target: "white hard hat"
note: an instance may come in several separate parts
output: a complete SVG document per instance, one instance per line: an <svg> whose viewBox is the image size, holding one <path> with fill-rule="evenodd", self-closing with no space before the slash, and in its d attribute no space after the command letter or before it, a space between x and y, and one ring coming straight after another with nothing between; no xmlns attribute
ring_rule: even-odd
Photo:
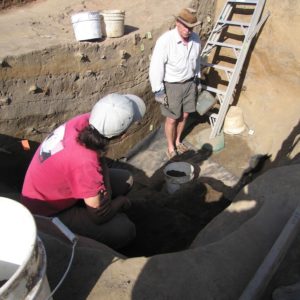
<svg viewBox="0 0 300 300"><path fill-rule="evenodd" d="M116 93L112 93L99 100L94 106L91 112L89 120L89 124L93 126L100 134L108 138L120 135L122 133L134 122L140 120L144 116L146 109L144 102L142 99L135 95L127 94L124 95Z"/></svg>

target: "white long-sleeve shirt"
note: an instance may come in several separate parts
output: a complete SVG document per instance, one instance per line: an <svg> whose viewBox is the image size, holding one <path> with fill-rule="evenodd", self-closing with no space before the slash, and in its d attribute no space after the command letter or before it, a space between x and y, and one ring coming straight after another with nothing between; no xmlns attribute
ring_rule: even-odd
<svg viewBox="0 0 300 300"><path fill-rule="evenodd" d="M152 54L149 71L149 77L152 90L154 92L158 91L164 88L163 82L183 82L195 76L200 76L200 52L201 48L199 36L193 32L190 37L187 46L183 44L182 40L176 27L160 36L157 41Z"/></svg>

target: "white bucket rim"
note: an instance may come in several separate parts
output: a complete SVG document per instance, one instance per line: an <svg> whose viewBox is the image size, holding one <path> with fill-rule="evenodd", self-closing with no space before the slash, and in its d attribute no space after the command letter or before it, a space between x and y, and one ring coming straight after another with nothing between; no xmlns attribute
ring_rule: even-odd
<svg viewBox="0 0 300 300"><path fill-rule="evenodd" d="M10 205L12 205L16 207L21 208L24 212L29 218L28 219L32 225L33 235L34 237L32 241L30 241L31 244L30 249L33 251L28 251L27 255L24 257L23 262L19 265L17 269L7 280L4 285L1 286L0 290L0 294L6 290L10 285L20 277L24 271L27 266L25 263L29 261L36 246L37 240L37 231L36 224L32 215L28 209L24 206L15 200L4 197L0 197L0 201L5 201L10 202Z"/></svg>
<svg viewBox="0 0 300 300"><path fill-rule="evenodd" d="M228 134L232 134L232 135L236 134L240 134L241 133L245 130L246 126L244 125L239 127L233 128L229 128L231 129L224 127L224 130L223 128L224 133Z"/></svg>
<svg viewBox="0 0 300 300"><path fill-rule="evenodd" d="M85 11L83 12L79 12L72 15L71 14L71 18L72 24L79 22L93 20L100 20L100 15L98 11Z"/></svg>
<svg viewBox="0 0 300 300"><path fill-rule="evenodd" d="M108 10L102 10L98 13L103 14L118 14L125 15L125 11L123 10L112 9Z"/></svg>
<svg viewBox="0 0 300 300"><path fill-rule="evenodd" d="M194 178L194 167L192 164L185 162L171 162L173 163L169 163L164 169L163 172L167 179L172 183L173 179L176 184L181 184L186 183L190 181ZM175 177L171 176L170 175L166 173L171 170L175 170L181 171L185 172L185 170L189 170L187 171L189 174L186 173L186 176L179 177ZM179 178L183 179L182 180L182 182L178 182Z"/></svg>

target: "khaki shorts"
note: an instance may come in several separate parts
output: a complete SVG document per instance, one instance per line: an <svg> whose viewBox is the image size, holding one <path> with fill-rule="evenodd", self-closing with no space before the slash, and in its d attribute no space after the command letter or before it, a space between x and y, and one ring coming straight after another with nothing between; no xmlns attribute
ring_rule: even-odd
<svg viewBox="0 0 300 300"><path fill-rule="evenodd" d="M196 108L196 84L191 80L184 83L171 83L165 82L165 88L168 100L168 108L163 105L160 106L162 115L166 117L169 117L173 119L179 119L182 115L184 111L190 113L195 112Z"/></svg>

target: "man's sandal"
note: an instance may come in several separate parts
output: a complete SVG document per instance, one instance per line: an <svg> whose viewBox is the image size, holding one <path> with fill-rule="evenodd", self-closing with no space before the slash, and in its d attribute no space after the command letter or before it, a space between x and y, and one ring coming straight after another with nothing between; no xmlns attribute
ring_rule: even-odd
<svg viewBox="0 0 300 300"><path fill-rule="evenodd" d="M170 153L167 149L166 154L168 158L168 159L172 159L178 155L177 151L175 150L174 150Z"/></svg>
<svg viewBox="0 0 300 300"><path fill-rule="evenodd" d="M182 143L180 143L176 145L176 147L178 154L182 154L188 151L189 149L187 146Z"/></svg>

